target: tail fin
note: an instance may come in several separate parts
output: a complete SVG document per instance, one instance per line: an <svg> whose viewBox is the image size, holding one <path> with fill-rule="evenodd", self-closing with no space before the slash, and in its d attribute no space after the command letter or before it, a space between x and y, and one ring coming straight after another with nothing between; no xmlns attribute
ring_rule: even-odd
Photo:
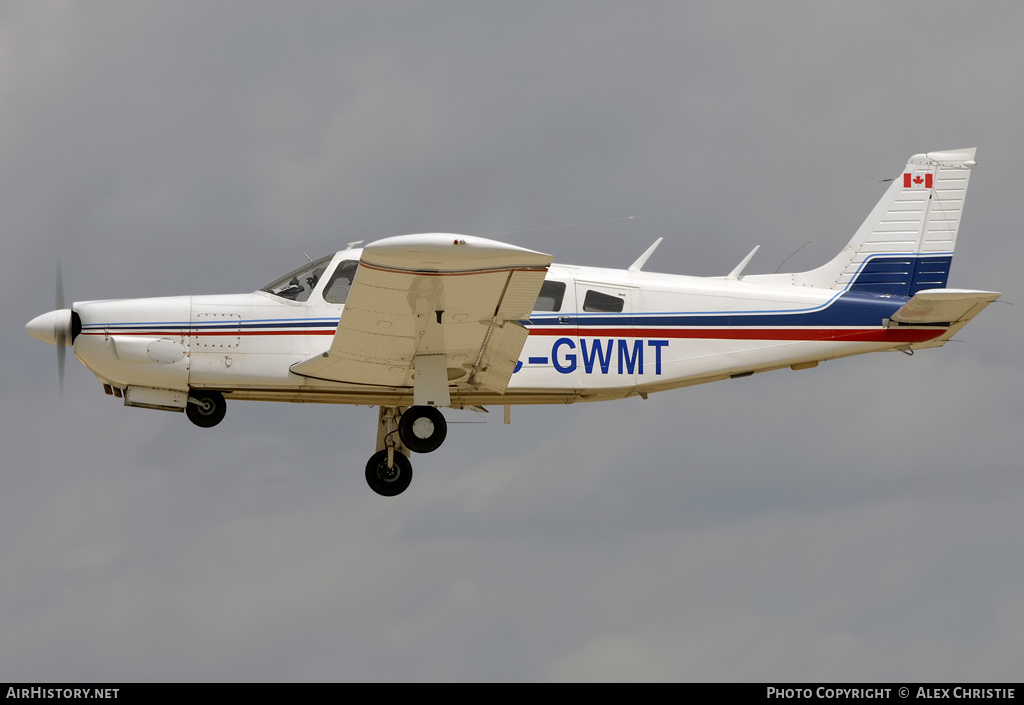
<svg viewBox="0 0 1024 705"><path fill-rule="evenodd" d="M945 288L971 171L975 164L975 148L914 154L901 175L892 180L890 187L847 245L834 259L817 269L792 275L794 284L834 289L911 296L921 289Z"/></svg>

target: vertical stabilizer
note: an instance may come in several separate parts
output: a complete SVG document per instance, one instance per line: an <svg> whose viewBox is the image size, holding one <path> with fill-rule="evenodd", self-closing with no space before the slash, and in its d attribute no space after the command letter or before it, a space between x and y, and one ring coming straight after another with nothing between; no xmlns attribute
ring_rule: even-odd
<svg viewBox="0 0 1024 705"><path fill-rule="evenodd" d="M792 275L794 284L841 290L849 290L910 296L922 289L945 288L971 171L975 164L975 148L918 154L911 157L902 173L891 181L889 188L845 248L831 261L817 269Z"/></svg>

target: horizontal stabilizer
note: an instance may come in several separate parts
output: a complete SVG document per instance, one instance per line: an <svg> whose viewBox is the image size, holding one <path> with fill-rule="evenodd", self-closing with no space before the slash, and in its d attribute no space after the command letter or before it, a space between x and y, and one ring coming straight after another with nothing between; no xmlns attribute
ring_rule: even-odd
<svg viewBox="0 0 1024 705"><path fill-rule="evenodd" d="M907 324L930 324L935 323L952 324L968 321L992 302L1000 297L1001 293L969 290L949 289L927 289L917 293L890 318L895 322Z"/></svg>

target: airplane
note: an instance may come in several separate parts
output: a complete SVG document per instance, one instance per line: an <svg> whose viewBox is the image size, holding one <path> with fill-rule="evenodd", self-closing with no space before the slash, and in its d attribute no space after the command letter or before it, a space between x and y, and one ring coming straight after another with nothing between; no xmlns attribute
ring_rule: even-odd
<svg viewBox="0 0 1024 705"><path fill-rule="evenodd" d="M914 154L840 254L816 269L797 273L743 274L757 247L726 276L704 278L642 271L661 237L625 270L554 264L551 255L480 237L435 233L390 237L313 260L252 293L75 302L65 309L58 267L57 309L34 318L25 329L38 340L57 345L61 383L66 346L95 374L106 392L129 406L183 412L196 427L215 427L225 416L227 399L379 406L375 452L365 466L366 482L381 496L401 494L412 481L411 452L428 453L442 446L448 429L441 408L482 410L503 405L507 424L512 404L559 404L620 399L784 368L803 371L827 360L876 351L913 351L941 346L1001 293L945 288L976 152L975 148Z"/></svg>

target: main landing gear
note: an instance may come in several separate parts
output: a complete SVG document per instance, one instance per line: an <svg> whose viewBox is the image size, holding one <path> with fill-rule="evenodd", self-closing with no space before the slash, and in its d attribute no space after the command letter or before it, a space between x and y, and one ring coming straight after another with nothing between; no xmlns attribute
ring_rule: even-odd
<svg viewBox="0 0 1024 705"><path fill-rule="evenodd" d="M444 417L437 408L428 406L406 407L381 407L379 413L376 451L366 464L365 477L371 489L382 496L395 496L407 489L411 482L413 474L409 456L411 452L424 453L432 452L442 445L447 435L447 425ZM213 427L222 421L226 412L226 402L222 393L216 391L192 389L189 394L185 411L188 418L195 425L205 428Z"/></svg>
<svg viewBox="0 0 1024 705"><path fill-rule="evenodd" d="M403 444L413 452L422 453L427 453L437 449L442 444L446 437L446 422L440 411L434 407L424 406L413 406L402 413L399 424L399 435Z"/></svg>
<svg viewBox="0 0 1024 705"><path fill-rule="evenodd" d="M437 449L443 442L446 436L447 427L444 417L437 408L425 406L416 406L406 409L399 407L380 407L378 420L377 451L369 460L366 467L365 477L371 489L382 496L395 496L404 491L412 481L412 468L408 458L410 452L426 453Z"/></svg>

